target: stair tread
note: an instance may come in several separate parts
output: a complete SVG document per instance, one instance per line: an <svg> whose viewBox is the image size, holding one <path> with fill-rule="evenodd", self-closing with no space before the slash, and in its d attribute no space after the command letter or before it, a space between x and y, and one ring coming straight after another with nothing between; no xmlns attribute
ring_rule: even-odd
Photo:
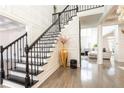
<svg viewBox="0 0 124 93"><path fill-rule="evenodd" d="M40 38L46 38L44 37L49 38L56 38L58 36L44 36Z"/></svg>
<svg viewBox="0 0 124 93"><path fill-rule="evenodd" d="M47 33L44 35L60 35L60 33Z"/></svg>
<svg viewBox="0 0 124 93"><path fill-rule="evenodd" d="M10 80L11 81L19 84L25 86L25 78L13 75L9 74L7 80ZM35 83L39 81L35 80L33 80L33 83L31 83L31 86L35 84ZM31 80L30 79L30 81L31 81Z"/></svg>
<svg viewBox="0 0 124 93"><path fill-rule="evenodd" d="M49 46L43 47L45 46L42 46L38 47L33 47L36 48L55 48L55 46Z"/></svg>
<svg viewBox="0 0 124 93"><path fill-rule="evenodd" d="M32 55L32 58L41 58L46 59L51 57L52 56L47 56L41 57L37 56L39 57L34 57L34 55ZM26 55L22 56L20 57L26 57ZM30 58L31 58L31 56L27 56Z"/></svg>
<svg viewBox="0 0 124 93"><path fill-rule="evenodd" d="M59 35L60 34L57 35L53 34L49 34L48 36L48 34L44 34L43 38L44 37L58 37Z"/></svg>
<svg viewBox="0 0 124 93"><path fill-rule="evenodd" d="M55 31L53 32L46 32L49 33L60 33L60 31Z"/></svg>
<svg viewBox="0 0 124 93"><path fill-rule="evenodd" d="M41 42L37 44L48 44L46 45L50 44L48 45L52 44L56 44L56 42L51 42L49 43L45 42L47 43L43 42L44 43Z"/></svg>
<svg viewBox="0 0 124 93"><path fill-rule="evenodd" d="M21 67L16 67L16 68L9 71L12 71L24 73L26 73L26 67L25 69ZM36 75L37 75L44 71L45 70L39 70L37 74L35 71L36 70L32 70L32 73L31 74L31 70L29 70L29 74Z"/></svg>
<svg viewBox="0 0 124 93"><path fill-rule="evenodd" d="M44 38L57 38L54 36L48 36L46 37L41 37Z"/></svg>
<svg viewBox="0 0 124 93"><path fill-rule="evenodd" d="M54 51L38 51L34 50L36 51L28 51L31 52L35 52L38 53L36 52L41 53L50 53Z"/></svg>
<svg viewBox="0 0 124 93"><path fill-rule="evenodd" d="M41 41L38 43L57 43L54 41Z"/></svg>
<svg viewBox="0 0 124 93"><path fill-rule="evenodd" d="M55 42L53 43L37 43L41 45L42 44L43 45L47 45L45 46L50 45L57 44Z"/></svg>
<svg viewBox="0 0 124 93"><path fill-rule="evenodd" d="M59 40L55 38L51 38L53 39L49 38L51 39L47 38L43 39L45 38L41 38L40 41L48 41L55 40Z"/></svg>
<svg viewBox="0 0 124 93"><path fill-rule="evenodd" d="M46 64L48 63L46 62L47 63L42 63L40 64L39 62L37 63L32 62L32 65L43 66ZM16 62L19 64L27 64L25 63L27 62L23 61L20 63ZM31 65L31 62L29 62L29 65Z"/></svg>

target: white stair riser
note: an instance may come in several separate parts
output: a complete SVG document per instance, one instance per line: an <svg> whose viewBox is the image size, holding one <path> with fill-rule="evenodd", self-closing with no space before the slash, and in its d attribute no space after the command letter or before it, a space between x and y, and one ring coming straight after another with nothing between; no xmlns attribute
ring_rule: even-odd
<svg viewBox="0 0 124 93"><path fill-rule="evenodd" d="M52 52L48 53L47 52L47 56L51 56L51 54ZM30 51L28 55L31 56L31 52ZM32 56L34 56L34 54L32 51ZM39 58L40 57L40 53L38 53ZM35 53L36 57L37 55L37 53ZM41 53L41 55L42 55L42 54Z"/></svg>
<svg viewBox="0 0 124 93"><path fill-rule="evenodd" d="M40 47L36 48L35 47L35 51L39 50L37 51L43 51L41 50L46 51L52 51L54 49L50 48L38 48ZM34 51L34 47L32 50Z"/></svg>
<svg viewBox="0 0 124 93"><path fill-rule="evenodd" d="M41 61L46 62L48 60L45 59L35 58L30 58L30 56L28 61L32 61L30 60L32 59L33 63L35 59L36 63L37 61L40 62ZM26 63L26 57L22 57L22 61L25 61Z"/></svg>
<svg viewBox="0 0 124 93"><path fill-rule="evenodd" d="M55 47L55 44L39 44L38 47L48 47L52 46Z"/></svg>
<svg viewBox="0 0 124 93"><path fill-rule="evenodd" d="M21 64L17 63L16 66L16 67L20 67L25 69L26 68L26 64ZM41 72L43 70L42 67L43 66L38 66L38 68ZM37 66L32 65L32 69L36 69L35 68L37 69ZM29 65L29 69L31 69L31 65Z"/></svg>
<svg viewBox="0 0 124 93"><path fill-rule="evenodd" d="M40 41L40 43L56 43L58 41L54 40L50 40L52 41Z"/></svg>
<svg viewBox="0 0 124 93"><path fill-rule="evenodd" d="M38 48L38 50L40 50L51 51L54 49L52 48Z"/></svg>
<svg viewBox="0 0 124 93"><path fill-rule="evenodd" d="M49 37L51 38L52 36L54 38L60 36L58 35L59 36L55 35L46 35L44 36L43 37L43 38L46 37L50 38Z"/></svg>
<svg viewBox="0 0 124 93"><path fill-rule="evenodd" d="M58 41L56 39L52 39L42 38L41 41L43 40L48 41Z"/></svg>
<svg viewBox="0 0 124 93"><path fill-rule="evenodd" d="M60 33L47 33L44 35L50 36L54 35L58 35L59 37Z"/></svg>
<svg viewBox="0 0 124 93"><path fill-rule="evenodd" d="M61 34L57 35L45 35L42 37L59 37L60 35Z"/></svg>
<svg viewBox="0 0 124 93"><path fill-rule="evenodd" d="M57 39L60 37L58 37L54 38L56 37L52 38L41 38L41 40L45 40L54 39L52 40Z"/></svg>

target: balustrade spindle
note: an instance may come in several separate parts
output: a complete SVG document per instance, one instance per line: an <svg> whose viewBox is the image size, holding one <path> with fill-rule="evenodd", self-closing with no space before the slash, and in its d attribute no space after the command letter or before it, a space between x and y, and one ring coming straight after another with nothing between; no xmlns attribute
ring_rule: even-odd
<svg viewBox="0 0 124 93"><path fill-rule="evenodd" d="M35 47L33 52L34 54L34 64L36 65L36 56L35 52L36 54L36 50ZM34 68L35 74L37 73L36 68L36 66L32 67ZM36 45L33 46L36 47Z"/></svg>
<svg viewBox="0 0 124 93"><path fill-rule="evenodd" d="M24 49L25 46L24 42L25 44L24 38L23 36L23 55L24 57L24 53L25 47Z"/></svg>
<svg viewBox="0 0 124 93"><path fill-rule="evenodd" d="M39 58L38 53L38 48L37 49L37 66L36 64L37 68L37 75L38 73L38 67L39 60L38 56ZM38 45L39 41L38 40L37 47L38 47ZM39 52L40 53L41 53L40 49Z"/></svg>
<svg viewBox="0 0 124 93"><path fill-rule="evenodd" d="M18 41L17 42L17 54L18 64L19 62L19 50L18 52L19 48Z"/></svg>
<svg viewBox="0 0 124 93"><path fill-rule="evenodd" d="M14 68L16 68L16 54L15 43L14 44Z"/></svg>
<svg viewBox="0 0 124 93"><path fill-rule="evenodd" d="M1 80L3 80L3 78L9 79L10 77L9 76L11 75L10 71L16 70L16 62L19 62L19 55L20 57L19 52L20 50L19 47L18 43L19 45L18 41L26 35L27 34L25 34L23 35L9 44L8 45L4 47L0 47L1 61L0 59L1 63L1 77L2 79ZM2 81L0 82L2 85ZM4 67L5 64L5 69Z"/></svg>
<svg viewBox="0 0 124 93"><path fill-rule="evenodd" d="M21 38L20 41L20 61L22 64L22 49Z"/></svg>
<svg viewBox="0 0 124 93"><path fill-rule="evenodd" d="M11 67L11 71L13 66L12 61L12 44L10 47L10 55Z"/></svg>
<svg viewBox="0 0 124 93"><path fill-rule="evenodd" d="M31 82L33 85L33 73L35 75L33 70L33 66L32 57L32 50L33 52L32 48L30 54L31 52ZM34 63L34 65L35 65L35 64Z"/></svg>
<svg viewBox="0 0 124 93"><path fill-rule="evenodd" d="M9 75L8 69L9 71L8 67L8 47L6 51L6 56L7 58L6 58L7 70L7 79L8 77L8 73Z"/></svg>
<svg viewBox="0 0 124 93"><path fill-rule="evenodd" d="M1 85L3 82L3 78L5 78L5 77L4 64L3 56L3 52L4 50L3 46L0 46L0 50L1 58L1 72L0 76L1 74L0 79L1 79L0 81Z"/></svg>

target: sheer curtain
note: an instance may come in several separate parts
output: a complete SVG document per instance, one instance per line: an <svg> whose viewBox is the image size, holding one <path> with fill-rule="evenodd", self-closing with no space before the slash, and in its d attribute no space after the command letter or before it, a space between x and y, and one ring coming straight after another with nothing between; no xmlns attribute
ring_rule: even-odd
<svg viewBox="0 0 124 93"><path fill-rule="evenodd" d="M95 46L93 45L97 44L97 28L88 28L84 29L81 29L81 48L82 50L86 49L90 50Z"/></svg>

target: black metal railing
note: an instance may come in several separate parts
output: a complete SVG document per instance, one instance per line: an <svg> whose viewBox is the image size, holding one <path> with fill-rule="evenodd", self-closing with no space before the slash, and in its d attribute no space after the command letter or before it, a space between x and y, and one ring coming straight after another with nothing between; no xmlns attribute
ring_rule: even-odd
<svg viewBox="0 0 124 93"><path fill-rule="evenodd" d="M30 46L26 46L26 79L25 79L26 81L24 82L28 83L24 86L27 87L28 87L28 84L33 83L33 73L34 71L36 75L37 74L39 73L39 66L37 65L44 65L45 63L45 58L49 57L48 53L46 52L50 52L49 41L47 44L46 41L55 40L56 38L56 36L50 35L47 34L50 33L56 33L61 31L61 25L60 25L62 21L61 22L64 11L69 7L67 6L66 6L62 13L59 14L57 18L50 27L46 29L44 33L39 36ZM31 77L29 74L29 69L31 72ZM31 65L30 70L29 68L29 64ZM45 37L47 38L44 38ZM33 65L34 64L36 65Z"/></svg>
<svg viewBox="0 0 124 93"><path fill-rule="evenodd" d="M99 8L105 6L103 5L78 5L78 12L89 10Z"/></svg>
<svg viewBox="0 0 124 93"><path fill-rule="evenodd" d="M98 8L105 6L103 5L70 5L66 6L66 7L62 12L54 13L52 17L53 22L57 20L60 14L61 14L61 20L63 24L67 23L72 17L77 15L77 12L85 11Z"/></svg>
<svg viewBox="0 0 124 93"><path fill-rule="evenodd" d="M45 31L42 35L37 38L38 39L34 41L30 46L26 46L26 81L24 81L28 83L29 82L33 83L33 74L35 71L35 74L38 74L40 70L39 65L41 65L41 66L45 64L45 59L49 57L48 53L46 52L50 52L50 46L49 42L47 43L46 44L46 40L49 41L52 39L55 39L55 36L49 35L47 35L47 33L58 32L59 32L59 22L58 20L56 21L47 29ZM30 75L29 77L29 63L31 67L30 68L31 77ZM28 85L25 86L28 87Z"/></svg>
<svg viewBox="0 0 124 93"><path fill-rule="evenodd" d="M3 78L8 78L9 72L9 70L13 70L16 69L16 64L22 62L22 56L26 55L25 54L25 48L27 44L27 33L25 33L25 34L18 38L14 41L8 45L4 47L2 46L0 46L0 52L1 56L0 60L1 64L1 72L0 70L1 74L0 78L1 76L1 85L3 82Z"/></svg>

